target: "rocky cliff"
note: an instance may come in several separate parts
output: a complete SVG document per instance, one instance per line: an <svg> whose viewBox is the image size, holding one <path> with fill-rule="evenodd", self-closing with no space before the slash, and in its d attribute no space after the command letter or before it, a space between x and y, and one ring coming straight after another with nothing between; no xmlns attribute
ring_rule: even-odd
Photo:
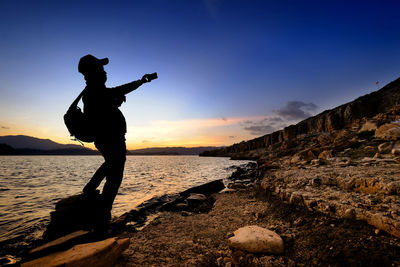
<svg viewBox="0 0 400 267"><path fill-rule="evenodd" d="M257 180L259 184L268 195L277 196L283 201L298 206L302 206L312 211L322 212L332 217L363 221L377 228L375 234L384 231L400 239L400 78L379 90L331 110L326 111L279 131L249 141L236 144L226 148L203 153L204 156L229 156L233 158L244 158L257 159Z"/></svg>
<svg viewBox="0 0 400 267"><path fill-rule="evenodd" d="M280 146L286 149L292 146L292 141L300 137L301 138L306 135L315 134L326 132L332 132L346 128L350 128L355 125L359 125L364 121L381 113L386 113L394 106L400 103L400 78L399 78L375 92L360 97L353 101L335 108L331 110L327 110L317 115L304 120L295 125L289 126L281 130L247 141L242 142L225 148L203 152L200 156L227 156L239 159L257 159L263 156L265 152L275 147Z"/></svg>

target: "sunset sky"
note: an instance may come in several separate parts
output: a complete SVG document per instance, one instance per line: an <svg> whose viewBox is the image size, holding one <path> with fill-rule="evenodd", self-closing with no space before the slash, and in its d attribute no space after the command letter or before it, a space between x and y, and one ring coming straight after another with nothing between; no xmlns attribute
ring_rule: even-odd
<svg viewBox="0 0 400 267"><path fill-rule="evenodd" d="M145 73L158 72L159 78L129 94L121 109L128 123L127 143L129 149L160 146L179 146L228 145L263 135L376 90L400 76L400 1L353 1L329 0L319 1L195 0L98 1L35 1L1 0L0 5L0 135L28 135L40 138L48 138L61 143L72 143L62 118L70 104L86 85L77 68L79 58L89 53L99 58L108 57L110 62L105 68L108 74L107 86L112 87L138 79Z"/></svg>

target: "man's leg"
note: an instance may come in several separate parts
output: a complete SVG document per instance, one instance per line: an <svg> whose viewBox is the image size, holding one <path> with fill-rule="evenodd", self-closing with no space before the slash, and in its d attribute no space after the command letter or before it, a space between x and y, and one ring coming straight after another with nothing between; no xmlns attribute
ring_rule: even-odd
<svg viewBox="0 0 400 267"><path fill-rule="evenodd" d="M83 189L83 192L86 194L94 193L97 188L101 183L104 178L106 177L107 173L107 165L105 161L97 170L91 179L86 185Z"/></svg>
<svg viewBox="0 0 400 267"><path fill-rule="evenodd" d="M104 207L106 212L111 212L112 206L115 198L117 194L123 178L124 167L126 159L126 147L125 140L126 139L122 138L118 140L114 140L106 145L108 151L104 154L108 169L107 177L106 178L106 182L103 188L102 194Z"/></svg>

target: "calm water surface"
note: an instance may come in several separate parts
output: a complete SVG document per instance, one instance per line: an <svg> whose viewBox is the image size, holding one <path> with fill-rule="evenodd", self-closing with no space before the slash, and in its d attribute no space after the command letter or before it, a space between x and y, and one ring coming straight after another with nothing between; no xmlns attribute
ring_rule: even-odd
<svg viewBox="0 0 400 267"><path fill-rule="evenodd" d="M55 203L61 199L79 193L103 161L102 156L0 156L0 242L21 236L33 238L41 236L45 226L49 221L49 214L54 208ZM236 166L246 163L246 161L233 161L226 158L207 158L195 156L128 156L125 167L124 179L113 206L113 215L117 216L134 208L139 204L155 196L172 193L176 193L197 185L214 180L228 177L233 170L230 166Z"/></svg>

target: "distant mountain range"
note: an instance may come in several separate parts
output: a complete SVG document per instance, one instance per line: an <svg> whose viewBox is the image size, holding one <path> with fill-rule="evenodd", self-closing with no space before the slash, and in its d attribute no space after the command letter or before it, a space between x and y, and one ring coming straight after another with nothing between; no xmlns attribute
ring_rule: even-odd
<svg viewBox="0 0 400 267"><path fill-rule="evenodd" d="M48 139L41 139L29 136L21 135L10 135L8 136L0 136L0 143L9 145L15 149L21 149L44 150L54 150L70 148L81 149L82 147L81 145L69 144L63 144L57 143Z"/></svg>
<svg viewBox="0 0 400 267"><path fill-rule="evenodd" d="M49 139L41 139L29 136L21 135L17 135L13 136L0 136L0 155L99 155L98 151L84 147L80 145L70 144L63 144L57 143ZM149 148L133 150L129 150L126 155L197 155L208 150L218 149L220 147L195 147L191 148L179 147L159 147L155 148Z"/></svg>
<svg viewBox="0 0 400 267"><path fill-rule="evenodd" d="M97 155L100 153L98 151L87 148L80 145L70 144L63 144L57 143L49 139L41 139L29 136L21 135L16 135L14 136L0 136L0 155Z"/></svg>

